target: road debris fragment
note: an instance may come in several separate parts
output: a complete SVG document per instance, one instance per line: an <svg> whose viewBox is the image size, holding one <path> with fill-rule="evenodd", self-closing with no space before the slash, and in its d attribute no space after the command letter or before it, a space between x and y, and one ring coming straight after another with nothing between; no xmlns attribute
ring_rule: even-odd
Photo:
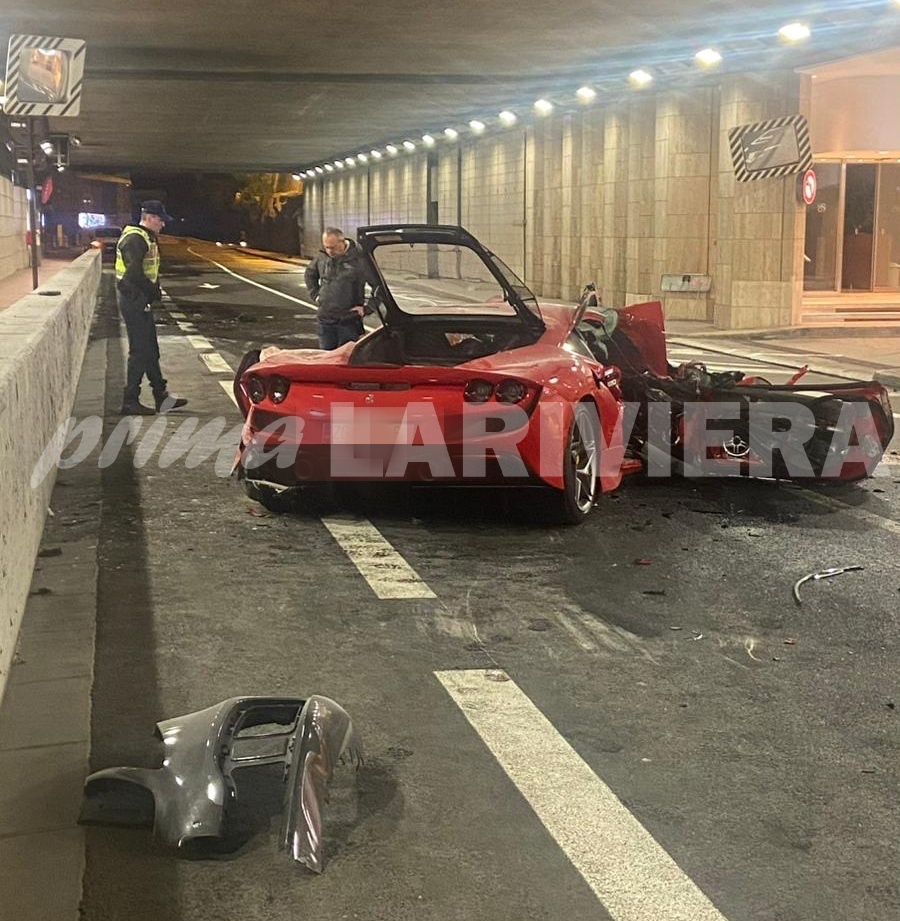
<svg viewBox="0 0 900 921"><path fill-rule="evenodd" d="M798 605L802 604L799 588L807 581L818 581L824 579L831 578L846 572L863 570L865 568L861 565L850 565L850 566L831 568L818 572L811 573L797 580L793 587L793 595L795 600Z"/></svg>

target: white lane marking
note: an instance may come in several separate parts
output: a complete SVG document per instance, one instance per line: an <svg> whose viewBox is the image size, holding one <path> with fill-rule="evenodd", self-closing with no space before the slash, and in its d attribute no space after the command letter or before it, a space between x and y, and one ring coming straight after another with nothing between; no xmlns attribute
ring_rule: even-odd
<svg viewBox="0 0 900 921"><path fill-rule="evenodd" d="M302 305L316 311L317 306L308 302L254 281L235 272L223 265L197 252L189 247L188 251L200 258L205 260L216 266L223 271L249 284L288 300Z"/></svg>
<svg viewBox="0 0 900 921"><path fill-rule="evenodd" d="M188 333L197 333L197 328L193 323L183 322L177 321L177 325L181 331Z"/></svg>
<svg viewBox="0 0 900 921"><path fill-rule="evenodd" d="M216 289L221 286L208 283L203 283L198 286L200 288L212 290Z"/></svg>
<svg viewBox="0 0 900 921"><path fill-rule="evenodd" d="M322 518L323 523L380 599L413 599L436 598L435 594L395 549L371 523L364 519L353 519L329 516Z"/></svg>
<svg viewBox="0 0 900 921"><path fill-rule="evenodd" d="M193 347L198 350L212 350L213 348L212 344L205 336L194 334L189 334L186 338Z"/></svg>
<svg viewBox="0 0 900 921"><path fill-rule="evenodd" d="M855 518L892 533L900 534L900 523L891 520L861 508L850 506L830 497L804 489L799 489L802 496L807 499L826 508L846 513Z"/></svg>
<svg viewBox="0 0 900 921"><path fill-rule="evenodd" d="M203 353L199 356L211 373L227 373L233 376L234 372L231 367L218 352L210 352L208 353Z"/></svg>
<svg viewBox="0 0 900 921"><path fill-rule="evenodd" d="M615 921L725 921L723 915L573 749L532 702L503 671L494 670L435 671L436 676L537 815Z"/></svg>
<svg viewBox="0 0 900 921"><path fill-rule="evenodd" d="M224 391L235 405L238 406L233 390L233 386L232 382L220 380L219 382Z"/></svg>
<svg viewBox="0 0 900 921"><path fill-rule="evenodd" d="M177 320L186 320L187 318L185 314L179 311L169 310L170 316Z"/></svg>
<svg viewBox="0 0 900 921"><path fill-rule="evenodd" d="M597 649L596 645L578 625L563 612L557 612L556 617L565 630L569 633L577 645L586 651L593 651Z"/></svg>

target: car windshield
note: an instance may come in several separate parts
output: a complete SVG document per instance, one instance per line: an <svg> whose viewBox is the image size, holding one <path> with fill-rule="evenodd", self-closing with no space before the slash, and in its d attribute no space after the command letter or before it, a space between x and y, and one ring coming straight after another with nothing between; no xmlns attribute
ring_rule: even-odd
<svg viewBox="0 0 900 921"><path fill-rule="evenodd" d="M472 249L454 242L385 242L374 247L373 258L393 298L400 310L411 315L432 314L450 310L462 313L495 316L515 316L517 312L507 291L535 316L541 317L535 296L510 269L492 254L488 255L489 262Z"/></svg>

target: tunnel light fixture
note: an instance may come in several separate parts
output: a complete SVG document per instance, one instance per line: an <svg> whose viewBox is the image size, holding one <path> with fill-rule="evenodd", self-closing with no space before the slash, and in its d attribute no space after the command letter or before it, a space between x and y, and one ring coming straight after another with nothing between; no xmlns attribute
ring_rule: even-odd
<svg viewBox="0 0 900 921"><path fill-rule="evenodd" d="M550 101L544 98L540 98L534 102L533 107L538 114L544 116L549 115L553 110L554 106Z"/></svg>
<svg viewBox="0 0 900 921"><path fill-rule="evenodd" d="M422 140L423 144L427 147L433 147L436 142L435 138L430 134L426 134L422 136Z"/></svg>
<svg viewBox="0 0 900 921"><path fill-rule="evenodd" d="M722 55L714 49L710 48L706 48L699 51L694 55L694 59L698 66L705 68L711 68L716 66L722 62Z"/></svg>
<svg viewBox="0 0 900 921"><path fill-rule="evenodd" d="M389 155L393 156L397 155L399 151L397 147L392 144L388 144L385 149Z"/></svg>
<svg viewBox="0 0 900 921"><path fill-rule="evenodd" d="M368 162L368 156L364 153L360 153L356 155L357 161L364 164Z"/></svg>
<svg viewBox="0 0 900 921"><path fill-rule="evenodd" d="M315 169L316 173L320 175L324 174L324 170L322 166L316 166Z"/></svg>
<svg viewBox="0 0 900 921"><path fill-rule="evenodd" d="M44 153L49 156L54 152L54 148L52 143L48 139L40 142L39 146Z"/></svg>
<svg viewBox="0 0 900 921"><path fill-rule="evenodd" d="M372 157L372 158L376 160L380 160L383 156L380 150L374 149L370 152Z"/></svg>
<svg viewBox="0 0 900 921"><path fill-rule="evenodd" d="M335 161L334 162L334 166L339 169L341 169L341 170L345 168L345 164L343 160L337 160Z"/></svg>
<svg viewBox="0 0 900 921"><path fill-rule="evenodd" d="M781 27L778 31L778 36L784 41L792 44L800 42L809 38L811 34L809 27L803 23L797 22L793 22Z"/></svg>
<svg viewBox="0 0 900 921"><path fill-rule="evenodd" d="M71 135L69 139L72 146L77 147L81 146L81 140L79 136L75 135Z"/></svg>
<svg viewBox="0 0 900 921"><path fill-rule="evenodd" d="M333 172L335 168L332 164L328 163L329 164L325 164L325 170L328 172Z"/></svg>
<svg viewBox="0 0 900 921"><path fill-rule="evenodd" d="M629 74L629 82L634 86L640 88L650 85L653 81L653 76L647 71L643 69L637 69Z"/></svg>
<svg viewBox="0 0 900 921"><path fill-rule="evenodd" d="M410 140L404 140L402 145L405 150L409 152L415 151L416 147L415 143Z"/></svg>
<svg viewBox="0 0 900 921"><path fill-rule="evenodd" d="M594 100L597 94L593 88L587 85L583 85L577 90L575 96L583 103L588 103Z"/></svg>
<svg viewBox="0 0 900 921"><path fill-rule="evenodd" d="M486 129L485 123L477 119L473 119L468 122L469 127L474 134L482 134Z"/></svg>
<svg viewBox="0 0 900 921"><path fill-rule="evenodd" d="M15 162L19 165L27 165L29 161L28 160L27 158L23 157L18 157Z"/></svg>
<svg viewBox="0 0 900 921"><path fill-rule="evenodd" d="M293 180L297 181L301 180L302 176L306 174L304 174L299 172L293 172L291 175Z"/></svg>
<svg viewBox="0 0 900 921"><path fill-rule="evenodd" d="M505 126L511 126L515 124L518 119L516 114L510 110L503 110L498 114L499 121Z"/></svg>
<svg viewBox="0 0 900 921"><path fill-rule="evenodd" d="M453 141L457 139L459 135L457 130L451 127L445 128L443 133L448 140Z"/></svg>

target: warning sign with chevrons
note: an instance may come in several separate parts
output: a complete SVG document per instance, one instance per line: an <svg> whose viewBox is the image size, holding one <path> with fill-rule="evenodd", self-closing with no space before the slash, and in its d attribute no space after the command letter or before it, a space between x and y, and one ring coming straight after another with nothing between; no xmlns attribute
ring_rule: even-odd
<svg viewBox="0 0 900 921"><path fill-rule="evenodd" d="M729 143L736 179L742 182L751 180L780 177L803 172L811 167L813 161L807 119L801 115L795 115L736 127L729 130Z"/></svg>
<svg viewBox="0 0 900 921"><path fill-rule="evenodd" d="M79 114L83 83L83 75L86 44L84 40L32 35L12 35L9 41L6 76L4 112L9 115L24 116L75 116Z"/></svg>

